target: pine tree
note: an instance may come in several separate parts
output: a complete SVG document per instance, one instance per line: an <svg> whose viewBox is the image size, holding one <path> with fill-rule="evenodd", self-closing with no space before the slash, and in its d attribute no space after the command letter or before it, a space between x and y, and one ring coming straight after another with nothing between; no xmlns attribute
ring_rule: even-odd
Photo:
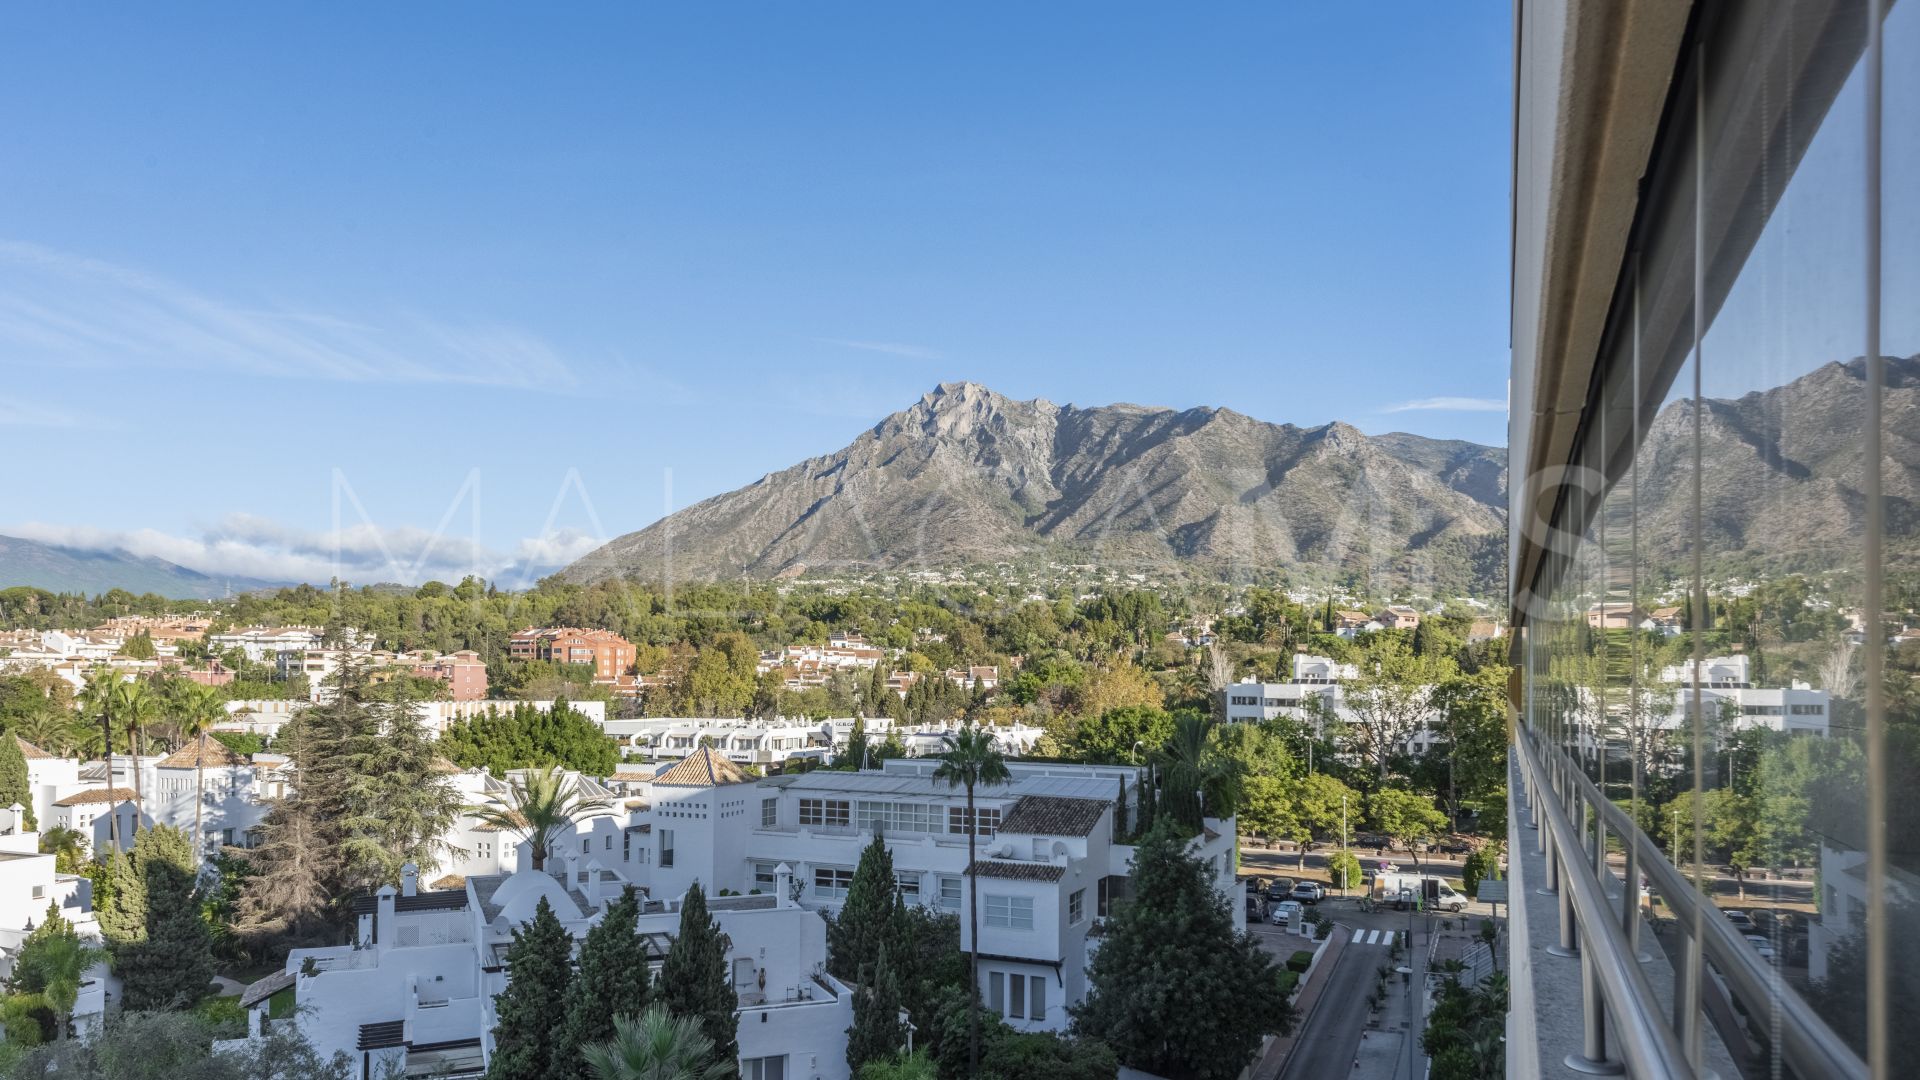
<svg viewBox="0 0 1920 1080"><path fill-rule="evenodd" d="M104 939L111 945L117 946L142 940L145 936L147 919L147 896L145 887L127 853L117 850L109 853L103 864L104 877L109 884L104 901L95 907Z"/></svg>
<svg viewBox="0 0 1920 1080"><path fill-rule="evenodd" d="M1086 1000L1071 1009L1075 1034L1111 1044L1123 1064L1178 1080L1231 1080L1245 1068L1266 1033L1284 1034L1292 1028L1293 1014L1280 981L1280 970L1251 934L1235 932L1230 905L1235 899L1217 893L1204 864L1186 851L1185 833L1170 820L1158 824L1140 843L1133 864L1134 899L1113 914L1110 931L1088 968L1089 990Z"/></svg>
<svg viewBox="0 0 1920 1080"><path fill-rule="evenodd" d="M639 904L634 888L628 885L617 900L608 905L601 921L587 933L580 946L578 968L565 993L565 1028L556 1053L556 1062L582 1076L586 1065L581 1055L586 1047L613 1039L615 1019L637 1017L646 1010L650 998L648 952L645 941L637 932Z"/></svg>
<svg viewBox="0 0 1920 1080"><path fill-rule="evenodd" d="M871 841L863 851L839 914L828 919L829 972L844 982L856 985L865 981L877 957L899 902L892 858L880 829L876 827Z"/></svg>
<svg viewBox="0 0 1920 1080"><path fill-rule="evenodd" d="M888 949L883 944L874 963L871 979L861 985L854 995L854 1023L847 1031L846 1055L851 1073L857 1076L868 1061L890 1061L906 1044L906 1029L899 1016L902 1003L900 989L890 962Z"/></svg>
<svg viewBox="0 0 1920 1080"><path fill-rule="evenodd" d="M444 848L441 838L459 815L461 800L436 767L438 752L414 712L417 702L396 682L390 700L366 702L343 753L353 775L344 795L353 812L347 820L348 877L366 888L398 882L402 865L412 861L423 874L435 870Z"/></svg>
<svg viewBox="0 0 1920 1080"><path fill-rule="evenodd" d="M556 1048L566 1021L565 1001L571 978L572 936L542 897L532 920L522 929L515 929L508 957L509 982L505 990L495 997L497 1023L494 1031L495 1051L486 1076L491 1080L572 1080L579 1072L556 1068Z"/></svg>
<svg viewBox="0 0 1920 1080"><path fill-rule="evenodd" d="M729 978L727 963L728 941L709 914L702 886L695 882L683 900L679 931L671 946L660 973L658 998L673 1015L697 1019L706 1035L713 1041L717 1060L734 1063L738 1058L737 1019L738 998Z"/></svg>
<svg viewBox="0 0 1920 1080"><path fill-rule="evenodd" d="M212 935L201 913L192 840L183 831L158 824L142 832L135 843L131 864L144 898L145 914L141 936L114 948L114 969L123 982L123 1006L135 1010L179 1008L193 1004L206 994L215 971Z"/></svg>
<svg viewBox="0 0 1920 1080"><path fill-rule="evenodd" d="M27 763L18 740L9 733L0 732L0 809L19 803L23 808L26 828L31 831L38 829L32 805Z"/></svg>

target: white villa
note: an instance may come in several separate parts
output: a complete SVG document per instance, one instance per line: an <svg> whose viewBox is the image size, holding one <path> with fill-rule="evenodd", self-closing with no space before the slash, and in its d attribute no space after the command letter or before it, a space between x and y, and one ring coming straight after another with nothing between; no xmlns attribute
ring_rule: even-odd
<svg viewBox="0 0 1920 1080"><path fill-rule="evenodd" d="M0 811L6 829L0 833L0 977L11 977L17 952L33 929L45 922L51 904L83 939L98 943L101 934L91 907L91 883L85 877L57 872L55 855L39 852L39 833L25 830L21 805ZM110 978L105 963L88 972L80 988L74 1011L74 1025L82 1035L97 1028L104 1016Z"/></svg>
<svg viewBox="0 0 1920 1080"><path fill-rule="evenodd" d="M578 939L601 920L627 883L618 871L569 858L555 874L530 870L468 878L458 889L420 891L411 868L399 891L390 886L357 903L358 928L352 945L292 951L282 972L254 984L241 996L254 1035L277 1023L294 1023L323 1056L343 1051L356 1061L358 1075L380 1076L391 1064L411 1076L472 1076L482 1072L492 1052L494 997L507 986L506 960L514 929L529 921L543 898ZM846 1080L845 1031L852 1023L851 989L823 972L826 959L825 923L781 891L764 896L710 896L709 909L730 942L729 968L739 1002L738 1035L742 1075L777 1080L793 1077ZM646 899L633 931L648 941L657 968L678 929L680 898Z"/></svg>

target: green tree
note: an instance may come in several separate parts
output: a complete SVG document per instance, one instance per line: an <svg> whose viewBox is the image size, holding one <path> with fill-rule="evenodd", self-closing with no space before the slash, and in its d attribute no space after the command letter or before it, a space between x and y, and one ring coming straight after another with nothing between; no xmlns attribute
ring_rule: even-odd
<svg viewBox="0 0 1920 1080"><path fill-rule="evenodd" d="M322 1060L293 1025L275 1025L259 1039L213 1052L211 1044L215 1038L233 1038L236 1033L192 1012L122 1012L109 1018L102 1033L88 1040L71 1040L37 1048L24 1055L9 1074L16 1077L85 1077L89 1080L348 1080L361 1072L342 1051Z"/></svg>
<svg viewBox="0 0 1920 1080"><path fill-rule="evenodd" d="M847 1032L846 1056L850 1070L857 1074L867 1062L889 1060L901 1051L907 1043L907 1030L900 1018L902 1003L900 990L884 942L868 972L868 976L856 989L853 1000L854 1022Z"/></svg>
<svg viewBox="0 0 1920 1080"><path fill-rule="evenodd" d="M734 1063L717 1057L712 1041L694 1018L673 1016L664 1007L654 1006L635 1016L623 1016L613 1020L614 1036L609 1040L585 1048L584 1059L596 1080L721 1080L735 1073Z"/></svg>
<svg viewBox="0 0 1920 1080"><path fill-rule="evenodd" d="M199 862L190 839L180 830L158 824L142 832L135 843L131 863L146 908L140 937L114 947L114 966L123 983L122 1002L126 1008L140 1010L183 1008L207 995L216 964L210 930L203 917L195 880Z"/></svg>
<svg viewBox="0 0 1920 1080"><path fill-rule="evenodd" d="M1463 864L1463 891L1468 898L1476 898L1480 882L1484 880L1501 880L1503 875L1500 865L1501 844L1497 842L1479 847L1469 853Z"/></svg>
<svg viewBox="0 0 1920 1080"><path fill-rule="evenodd" d="M505 713L490 710L483 715L451 724L439 739L440 752L461 768L486 768L495 775L504 775L516 769L559 767L591 776L609 776L619 767L619 751L613 741L596 725L562 701L557 702L546 712L521 702Z"/></svg>
<svg viewBox="0 0 1920 1080"><path fill-rule="evenodd" d="M587 932L580 946L577 970L565 993L566 1024L555 1058L577 1073L586 1047L616 1038L615 1019L637 1017L646 1011L650 998L648 950L644 939L637 932L639 901L634 887L626 886L618 899L608 905L601 921Z"/></svg>
<svg viewBox="0 0 1920 1080"><path fill-rule="evenodd" d="M577 777L568 776L555 766L551 769L526 771L511 776L507 795L488 804L468 807L466 812L482 822L519 836L528 843L531 868L538 871L543 869L556 841L573 829L576 821L611 806L607 799L582 795Z"/></svg>
<svg viewBox="0 0 1920 1080"><path fill-rule="evenodd" d="M156 654L154 642L149 632L143 631L125 640L120 650L120 655L137 660L153 660Z"/></svg>
<svg viewBox="0 0 1920 1080"><path fill-rule="evenodd" d="M1343 729L1350 750L1376 767L1377 783L1384 786L1394 759L1405 753L1406 744L1430 715L1435 687L1453 672L1453 662L1446 657L1414 654L1397 635L1375 635L1367 651L1356 663L1356 677L1345 681L1342 698L1345 715L1328 718Z"/></svg>
<svg viewBox="0 0 1920 1080"><path fill-rule="evenodd" d="M1074 1034L1108 1043L1122 1063L1177 1080L1230 1080L1249 1064L1264 1034L1291 1031L1293 1016L1277 965L1251 934L1235 932L1229 898L1216 891L1204 863L1186 851L1186 834L1164 823L1142 840L1133 862L1134 898L1116 909L1107 936L1088 968L1089 988L1086 1000L1071 1009Z"/></svg>
<svg viewBox="0 0 1920 1080"><path fill-rule="evenodd" d="M0 808L17 804L23 807L26 830L37 830L26 760L19 739L10 733L0 734Z"/></svg>
<svg viewBox="0 0 1920 1080"><path fill-rule="evenodd" d="M977 1070L979 1062L978 890L976 873L979 820L976 809L976 791L979 786L1006 783L1011 775L991 733L975 725L965 725L955 734L942 737L947 748L933 776L951 786L964 787L966 794L966 821L968 845L968 918L969 995L973 1034L970 1040L969 1070Z"/></svg>
<svg viewBox="0 0 1920 1080"><path fill-rule="evenodd" d="M674 1016L695 1020L713 1044L715 1056L726 1063L730 1075L738 1055L737 1032L738 997L730 979L727 966L728 940L710 914L703 889L697 882L690 887L682 902L680 926L661 968L658 998Z"/></svg>
<svg viewBox="0 0 1920 1080"><path fill-rule="evenodd" d="M389 697L361 701L359 718L344 747L349 779L343 794L350 809L344 847L353 884L363 888L398 882L404 864L413 863L423 874L436 868L446 844L442 839L460 814L461 801L443 773L434 740L415 714L416 701L402 688L388 691Z"/></svg>
<svg viewBox="0 0 1920 1080"><path fill-rule="evenodd" d="M1166 712L1153 706L1129 705L1107 710L1099 714L1081 719L1075 727L1067 749L1072 755L1088 762L1137 764L1143 762L1147 752L1164 744L1172 736L1173 718Z"/></svg>
<svg viewBox="0 0 1920 1080"><path fill-rule="evenodd" d="M52 1015L56 1039L66 1037L80 986L87 971L108 959L106 950L89 945L78 937L70 923L61 915L57 904L50 903L42 923L24 939L15 957L12 985L17 993L37 995Z"/></svg>
<svg viewBox="0 0 1920 1080"><path fill-rule="evenodd" d="M507 958L509 980L505 990L495 996L495 1049L487 1074L489 1080L569 1080L578 1073L567 1070L555 1054L567 1021L566 997L571 977L572 936L542 896L532 919L524 927L515 930Z"/></svg>
<svg viewBox="0 0 1920 1080"><path fill-rule="evenodd" d="M1221 818L1234 816L1242 790L1242 767L1222 746L1219 722L1204 714L1189 711L1176 714L1171 736L1154 755L1161 788L1156 809L1187 827L1189 837L1201 831L1205 814Z"/></svg>
<svg viewBox="0 0 1920 1080"><path fill-rule="evenodd" d="M1359 859L1348 849L1342 848L1331 853L1326 861L1330 881L1338 888L1344 891L1361 887L1364 879L1364 871Z"/></svg>
<svg viewBox="0 0 1920 1080"><path fill-rule="evenodd" d="M86 837L76 828L66 828L62 826L55 826L40 834L40 852L54 857L54 870L66 874L79 874L86 863Z"/></svg>
<svg viewBox="0 0 1920 1080"><path fill-rule="evenodd" d="M839 913L827 917L828 967L830 973L850 985L860 985L868 979L887 938L894 926L894 914L900 903L892 858L881 830L876 828L870 841L863 851Z"/></svg>
<svg viewBox="0 0 1920 1080"><path fill-rule="evenodd" d="M147 920L147 900L144 882L136 872L130 853L114 849L95 865L98 869L91 875L95 881L94 897L96 916L106 941L113 946L140 940L144 936Z"/></svg>
<svg viewBox="0 0 1920 1080"><path fill-rule="evenodd" d="M1418 845L1442 834L1448 827L1446 816L1434 807L1431 799L1422 795L1394 788L1383 788L1367 796L1368 816L1374 829L1404 848L1413 860L1416 867L1420 866Z"/></svg>

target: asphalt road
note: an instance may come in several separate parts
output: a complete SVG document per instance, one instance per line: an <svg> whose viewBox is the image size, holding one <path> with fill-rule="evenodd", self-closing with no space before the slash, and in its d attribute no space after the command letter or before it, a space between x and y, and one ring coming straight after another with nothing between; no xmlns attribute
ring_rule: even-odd
<svg viewBox="0 0 1920 1080"><path fill-rule="evenodd" d="M1280 1080L1312 1080L1349 1075L1360 1038L1369 1014L1364 1004L1376 968L1386 957L1385 949L1354 948L1350 942L1337 959L1310 1022L1303 1028L1280 1076Z"/></svg>

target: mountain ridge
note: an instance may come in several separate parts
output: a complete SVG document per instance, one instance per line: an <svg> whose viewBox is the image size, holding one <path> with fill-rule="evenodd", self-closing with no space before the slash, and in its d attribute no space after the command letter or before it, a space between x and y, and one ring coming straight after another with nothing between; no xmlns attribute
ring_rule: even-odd
<svg viewBox="0 0 1920 1080"><path fill-rule="evenodd" d="M575 581L660 570L690 577L776 576L989 562L1040 554L1120 560L1144 566L1198 561L1230 566L1314 565L1341 573L1491 590L1504 533L1504 451L1458 440L1432 440L1402 432L1373 438L1340 421L1311 428L1260 421L1224 407L1174 409L1125 403L1089 407L1012 399L974 382L948 382L871 426L846 447L765 475L743 488L702 501L591 553L565 571Z"/></svg>
<svg viewBox="0 0 1920 1080"><path fill-rule="evenodd" d="M152 556L140 556L122 549L88 549L62 546L0 534L0 589L24 586L55 592L96 595L118 588L137 594L156 593L171 599L214 599L230 594L280 587L288 584L235 575L210 575Z"/></svg>

